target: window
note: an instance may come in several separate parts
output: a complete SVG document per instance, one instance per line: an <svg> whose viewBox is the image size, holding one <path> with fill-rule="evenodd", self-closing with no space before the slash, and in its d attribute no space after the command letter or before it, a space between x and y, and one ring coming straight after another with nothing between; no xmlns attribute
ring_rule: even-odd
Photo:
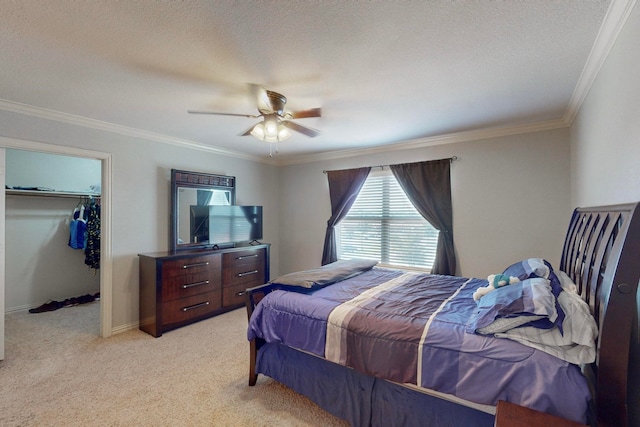
<svg viewBox="0 0 640 427"><path fill-rule="evenodd" d="M381 264L397 266L431 269L435 260L437 241L439 232L417 212L390 171L386 171L379 173L370 173L355 202L346 217L337 227L338 259L367 258L378 259Z"/></svg>

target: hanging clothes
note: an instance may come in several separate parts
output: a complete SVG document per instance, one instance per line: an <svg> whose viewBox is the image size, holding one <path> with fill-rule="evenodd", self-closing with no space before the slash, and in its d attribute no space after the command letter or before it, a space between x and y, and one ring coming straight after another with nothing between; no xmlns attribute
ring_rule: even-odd
<svg viewBox="0 0 640 427"><path fill-rule="evenodd" d="M87 219L86 224L87 226L85 252L85 264L89 266L92 269L98 270L100 265L100 204L93 202L87 207Z"/></svg>
<svg viewBox="0 0 640 427"><path fill-rule="evenodd" d="M85 208L83 204L81 204L75 208L72 214L72 219L70 222L70 233L68 245L74 249L85 249L86 245L87 223L85 217Z"/></svg>

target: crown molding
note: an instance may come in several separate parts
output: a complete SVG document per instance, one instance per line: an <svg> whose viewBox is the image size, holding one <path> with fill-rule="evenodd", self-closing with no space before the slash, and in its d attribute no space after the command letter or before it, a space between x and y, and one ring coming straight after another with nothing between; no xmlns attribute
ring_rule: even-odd
<svg viewBox="0 0 640 427"><path fill-rule="evenodd" d="M567 109L563 118L570 126L574 121L596 78L606 60L635 5L637 0L612 0L587 60L569 102Z"/></svg>
<svg viewBox="0 0 640 427"><path fill-rule="evenodd" d="M221 148L183 139L106 122L84 117L42 108L7 100L0 99L0 109L11 112L87 128L120 134L121 135L174 145L242 159L261 162L265 162L265 159L240 152Z"/></svg>
<svg viewBox="0 0 640 427"><path fill-rule="evenodd" d="M329 152L305 156L290 157L277 161L277 166L282 166L351 157L384 153L394 151L422 148L432 146L495 138L500 137L535 132L565 128L570 125L563 119L555 119L542 122L528 124L498 127L493 127L473 130L411 140L377 147L357 149L340 150Z"/></svg>
<svg viewBox="0 0 640 427"><path fill-rule="evenodd" d="M173 137L74 115L41 108L6 100L0 99L0 109L7 111L88 128L121 134L122 135L185 147L276 166L281 166L373 154L469 141L555 129L569 126L565 119L559 119L529 124L487 128L448 134L395 143L377 147L342 150L309 155L267 158L260 157Z"/></svg>

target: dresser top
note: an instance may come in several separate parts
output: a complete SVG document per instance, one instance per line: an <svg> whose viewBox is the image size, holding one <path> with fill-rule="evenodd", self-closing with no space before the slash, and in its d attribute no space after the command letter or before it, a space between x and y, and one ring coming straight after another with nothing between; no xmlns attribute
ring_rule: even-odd
<svg viewBox="0 0 640 427"><path fill-rule="evenodd" d="M199 256L219 254L257 249L267 248L271 247L269 243L262 243L258 244L238 244L232 247L217 249L206 248L191 250L159 251L159 252L138 254L138 256L143 257L167 259L171 259L195 257Z"/></svg>

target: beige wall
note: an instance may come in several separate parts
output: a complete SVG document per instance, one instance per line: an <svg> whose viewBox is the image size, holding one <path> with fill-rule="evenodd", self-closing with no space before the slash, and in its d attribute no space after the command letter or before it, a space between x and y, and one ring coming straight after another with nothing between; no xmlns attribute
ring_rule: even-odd
<svg viewBox="0 0 640 427"><path fill-rule="evenodd" d="M457 251L459 275L481 277L502 271L510 262L531 256L545 257L557 265L561 254L561 246L571 210L569 199L569 145L567 128L498 138L317 162L282 167L280 182L282 205L280 221L280 269L284 273L320 265L327 220L331 215L327 179L322 170L328 170L419 161L458 156L451 169L454 222L454 238Z"/></svg>
<svg viewBox="0 0 640 427"><path fill-rule="evenodd" d="M51 300L63 301L65 299L98 292L100 288L99 275L84 264L85 258L84 251L80 249L73 249L67 245L69 237L69 225L72 211L79 201L75 199L6 195L6 237L5 280L6 312L29 309Z"/></svg>
<svg viewBox="0 0 640 427"><path fill-rule="evenodd" d="M273 243L272 258L272 274L278 274L278 171L276 167L198 150L135 138L113 133L0 111L0 136L25 140L79 148L112 154L112 248L113 262L112 329L117 330L134 325L138 320L138 254L166 250L168 246L170 199L170 169L173 168L231 175L237 177L237 203L264 205L265 234L264 241Z"/></svg>
<svg viewBox="0 0 640 427"><path fill-rule="evenodd" d="M612 204L636 201L640 200L640 78L640 50L638 46L640 39L640 8L636 6L627 21L596 79L571 128L572 172L572 203L577 206L586 206Z"/></svg>

